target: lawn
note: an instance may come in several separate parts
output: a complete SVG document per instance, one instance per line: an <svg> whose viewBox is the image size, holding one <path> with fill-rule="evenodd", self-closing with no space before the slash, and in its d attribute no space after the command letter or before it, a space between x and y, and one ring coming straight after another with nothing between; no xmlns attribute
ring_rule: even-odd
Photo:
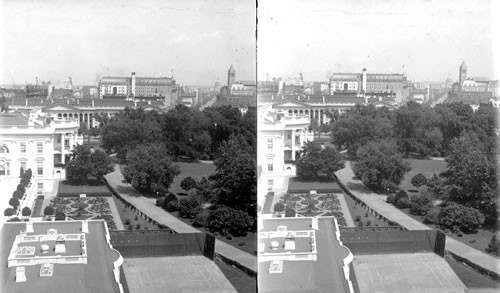
<svg viewBox="0 0 500 293"><path fill-rule="evenodd" d="M81 194L85 194L88 196L111 196L112 194L111 192L105 184L97 181L97 180L90 179L87 184L76 184L68 180L60 181L59 182L58 192L57 197L65 196L72 197L77 197Z"/></svg>
<svg viewBox="0 0 500 293"><path fill-rule="evenodd" d="M400 185L400 188L404 190L416 190L416 187L411 184L411 179L417 174L421 173L429 179L434 173L438 174L446 170L446 164L444 160L430 160L410 159L406 159L403 161L409 162L412 168L412 170L406 174L404 179Z"/></svg>
<svg viewBox="0 0 500 293"><path fill-rule="evenodd" d="M310 190L315 190L319 193L337 193L342 192L342 190L335 181L308 181L303 178L299 177L293 177L289 179L288 188L288 193L309 193Z"/></svg>
<svg viewBox="0 0 500 293"><path fill-rule="evenodd" d="M179 166L181 170L181 174L178 175L174 180L169 189L170 192L174 193L185 192L180 186L182 180L187 177L191 177L197 181L198 181L204 176L208 178L211 175L215 174L215 166L210 163L198 163L178 162L174 162L174 164Z"/></svg>

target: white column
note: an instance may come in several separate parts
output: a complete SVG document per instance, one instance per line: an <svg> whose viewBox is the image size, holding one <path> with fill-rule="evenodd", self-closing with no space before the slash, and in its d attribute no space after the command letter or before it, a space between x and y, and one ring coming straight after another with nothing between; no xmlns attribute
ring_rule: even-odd
<svg viewBox="0 0 500 293"><path fill-rule="evenodd" d="M65 163L65 135L63 132L61 135L61 161L64 165Z"/></svg>
<svg viewBox="0 0 500 293"><path fill-rule="evenodd" d="M295 130L292 130L292 136L291 134L292 142L292 160L295 160Z"/></svg>

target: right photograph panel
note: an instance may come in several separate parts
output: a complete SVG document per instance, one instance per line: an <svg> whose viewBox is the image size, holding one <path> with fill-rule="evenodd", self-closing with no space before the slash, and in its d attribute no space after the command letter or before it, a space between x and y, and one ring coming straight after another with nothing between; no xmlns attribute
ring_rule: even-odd
<svg viewBox="0 0 500 293"><path fill-rule="evenodd" d="M257 71L258 87L258 292L437 292L494 291L500 288L498 221L498 156L500 89L494 55L498 31L492 12L500 8L496 1L258 1Z"/></svg>

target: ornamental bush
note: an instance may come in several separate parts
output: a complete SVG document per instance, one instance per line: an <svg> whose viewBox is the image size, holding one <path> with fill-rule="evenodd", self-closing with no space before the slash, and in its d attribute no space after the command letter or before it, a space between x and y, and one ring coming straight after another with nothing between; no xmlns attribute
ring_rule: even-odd
<svg viewBox="0 0 500 293"><path fill-rule="evenodd" d="M4 211L4 216L10 217L11 216L15 214L15 210L12 208L6 208Z"/></svg>
<svg viewBox="0 0 500 293"><path fill-rule="evenodd" d="M187 197L189 198L181 199L179 202L179 215L184 218L189 218L193 219L199 213L200 207L199 203L197 199L193 197Z"/></svg>
<svg viewBox="0 0 500 293"><path fill-rule="evenodd" d="M475 233L479 227L483 224L484 220L484 216L476 209L463 206L458 204L453 203L441 209L439 216L439 223L442 229L450 229L453 231L458 229L466 233Z"/></svg>
<svg viewBox="0 0 500 293"><path fill-rule="evenodd" d="M412 197L410 205L410 213L416 215L421 216L425 216L430 209L432 208L432 204L430 198L426 196L416 196Z"/></svg>
<svg viewBox="0 0 500 293"><path fill-rule="evenodd" d="M58 221L64 221L66 218L66 214L64 212L58 211L55 216L55 220Z"/></svg>
<svg viewBox="0 0 500 293"><path fill-rule="evenodd" d="M388 195L386 199L387 204L388 203L392 203L390 204L394 203L395 197L395 195L391 195L393 194L389 195Z"/></svg>
<svg viewBox="0 0 500 293"><path fill-rule="evenodd" d="M170 193L165 197L165 201L164 204L166 204L170 202L170 201L174 201L178 202L178 199L176 195L172 193Z"/></svg>
<svg viewBox="0 0 500 293"><path fill-rule="evenodd" d="M247 232L252 228L253 220L247 213L242 211L223 206L222 206L211 212L208 218L208 227L211 232L220 232L224 237L228 233L236 237L241 236L246 236Z"/></svg>
<svg viewBox="0 0 500 293"><path fill-rule="evenodd" d="M294 209L290 208L286 208L285 211L285 217L295 217L296 215L296 211Z"/></svg>
<svg viewBox="0 0 500 293"><path fill-rule="evenodd" d="M411 203L409 199L404 197L402 197L394 203L395 206L400 209L405 209L410 207L411 205Z"/></svg>
<svg viewBox="0 0 500 293"><path fill-rule="evenodd" d="M485 252L491 253L497 256L500 256L500 242L497 238L497 236L498 235L494 234L488 246L485 250L487 251Z"/></svg>
<svg viewBox="0 0 500 293"><path fill-rule="evenodd" d="M31 215L31 209L28 207L24 207L22 210L22 216L27 217Z"/></svg>
<svg viewBox="0 0 500 293"><path fill-rule="evenodd" d="M193 226L198 227L206 227L208 224L208 218L210 214L208 210L204 209L202 209L196 216L194 222L193 221Z"/></svg>
<svg viewBox="0 0 500 293"><path fill-rule="evenodd" d="M48 206L46 207L45 207L44 211L44 215L47 216L53 215L55 211L53 207L52 206Z"/></svg>
<svg viewBox="0 0 500 293"><path fill-rule="evenodd" d="M171 200L171 201L164 203L163 207L166 211L170 212L174 212L179 210L179 202L176 200Z"/></svg>
<svg viewBox="0 0 500 293"><path fill-rule="evenodd" d="M193 188L196 188L197 184L197 182L191 177L187 177L183 179L180 184L181 188L185 190L186 191L188 191Z"/></svg>
<svg viewBox="0 0 500 293"><path fill-rule="evenodd" d="M396 203L402 198L407 198L405 199L409 200L409 196L408 195L404 190L401 190L397 192L394 199L394 203Z"/></svg>
<svg viewBox="0 0 500 293"><path fill-rule="evenodd" d="M424 219L424 223L427 224L435 224L439 223L439 220L440 208L436 206L434 207L432 207L427 213Z"/></svg>
<svg viewBox="0 0 500 293"><path fill-rule="evenodd" d="M156 206L158 206L163 207L163 206L165 202L165 197L159 197L156 201Z"/></svg>
<svg viewBox="0 0 500 293"><path fill-rule="evenodd" d="M9 200L9 205L13 207L14 209L18 209L17 208L20 204L19 199L14 197Z"/></svg>
<svg viewBox="0 0 500 293"><path fill-rule="evenodd" d="M283 212L285 209L285 207L283 203L279 202L275 204L274 208L274 212Z"/></svg>
<svg viewBox="0 0 500 293"><path fill-rule="evenodd" d="M24 185L20 183L20 184L17 185L17 191L18 191L23 194L24 194L26 190Z"/></svg>
<svg viewBox="0 0 500 293"><path fill-rule="evenodd" d="M411 179L411 184L416 187L419 188L422 186L427 184L427 178L422 174L420 173L416 175Z"/></svg>

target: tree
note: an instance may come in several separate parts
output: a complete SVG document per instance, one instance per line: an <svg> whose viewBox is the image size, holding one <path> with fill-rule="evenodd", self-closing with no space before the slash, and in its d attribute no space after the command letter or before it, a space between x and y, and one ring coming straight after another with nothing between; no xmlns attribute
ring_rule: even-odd
<svg viewBox="0 0 500 293"><path fill-rule="evenodd" d="M274 207L274 212L283 212L285 209L285 205L283 203L279 202L275 204Z"/></svg>
<svg viewBox="0 0 500 293"><path fill-rule="evenodd" d="M462 230L465 233L475 233L479 227L483 224L484 220L484 216L476 209L463 206L455 203L452 203L447 206L441 209L439 216L439 223L442 228L448 228L454 231Z"/></svg>
<svg viewBox="0 0 500 293"><path fill-rule="evenodd" d="M176 176L180 174L180 169L177 165L173 165L170 157L167 151L163 145L138 145L135 149L130 151L127 155L127 161L128 163L123 172L124 177L127 183L131 183L136 189L148 192L159 192L163 193L168 191L168 189Z"/></svg>
<svg viewBox="0 0 500 293"><path fill-rule="evenodd" d="M488 246L485 250L487 251L485 252L491 253L497 256L500 256L500 242L497 238L497 234L494 234Z"/></svg>
<svg viewBox="0 0 500 293"><path fill-rule="evenodd" d="M181 188L187 191L193 188L196 188L197 182L191 177L187 177L183 179L180 184Z"/></svg>
<svg viewBox="0 0 500 293"><path fill-rule="evenodd" d="M445 173L445 181L449 188L449 199L465 206L477 209L483 213L487 218L487 223L496 223L497 217L496 197L498 196L497 165L496 156L489 151L479 139L475 133L469 132L464 132L460 137L452 139L448 155L445 160L447 164L448 169Z"/></svg>
<svg viewBox="0 0 500 293"><path fill-rule="evenodd" d="M300 157L296 164L297 166L297 174L304 177L313 178L325 177L329 179L334 178L335 172L345 167L345 164L342 155L332 148L328 147L323 149L318 145L313 142L307 142L304 146Z"/></svg>
<svg viewBox="0 0 500 293"><path fill-rule="evenodd" d="M216 156L214 163L216 167L216 173L209 178L214 182L214 187L218 189L217 198L217 202L232 208L245 211L253 217L256 217L256 197L257 189L256 166L256 155L255 148L242 136L232 136L229 140L222 143Z"/></svg>
<svg viewBox="0 0 500 293"><path fill-rule="evenodd" d="M15 214L15 210L12 208L6 208L4 211L4 216L5 216L9 217L14 215Z"/></svg>
<svg viewBox="0 0 500 293"><path fill-rule="evenodd" d="M425 216L429 210L433 207L432 204L431 199L427 196L419 195L421 196L418 196L412 197L410 204L410 213L416 215L421 216Z"/></svg>
<svg viewBox="0 0 500 293"><path fill-rule="evenodd" d="M17 190L15 191L14 191L12 196L13 198L22 199L24 195L24 193L22 193L18 190Z"/></svg>
<svg viewBox="0 0 500 293"><path fill-rule="evenodd" d="M54 215L55 211L53 207L52 206L49 206L45 207L44 211L44 215L47 216L49 216Z"/></svg>
<svg viewBox="0 0 500 293"><path fill-rule="evenodd" d="M17 191L21 192L20 193L24 194L26 190L24 185L22 184L18 184L17 187Z"/></svg>
<svg viewBox="0 0 500 293"><path fill-rule="evenodd" d="M182 199L179 202L179 215L184 218L189 218L193 219L199 212L201 208L199 201L195 198L193 197L190 197Z"/></svg>
<svg viewBox="0 0 500 293"><path fill-rule="evenodd" d="M222 235L226 235L229 231L229 233L234 236L245 236L252 226L254 220L247 213L242 211L223 206L222 206L217 209L211 212L208 218L207 223L208 228L212 232L219 231Z"/></svg>
<svg viewBox="0 0 500 293"><path fill-rule="evenodd" d="M422 174L420 173L416 175L411 179L411 184L418 188L420 188L422 186L427 184L427 178Z"/></svg>
<svg viewBox="0 0 500 293"><path fill-rule="evenodd" d="M295 217L296 215L296 213L294 209L290 208L286 208L285 213L285 217Z"/></svg>
<svg viewBox="0 0 500 293"><path fill-rule="evenodd" d="M24 207L22 210L22 216L27 217L29 217L31 214L31 209L28 207Z"/></svg>
<svg viewBox="0 0 500 293"><path fill-rule="evenodd" d="M77 180L86 185L89 176L94 176L97 180L102 181L105 175L113 171L114 167L111 159L104 153L99 150L92 152L89 148L79 144L72 152L70 156L70 161L66 165L67 177L71 180Z"/></svg>
<svg viewBox="0 0 500 293"><path fill-rule="evenodd" d="M18 199L14 197L9 200L9 205L11 206L15 209L17 209L17 208L20 204L19 199Z"/></svg>
<svg viewBox="0 0 500 293"><path fill-rule="evenodd" d="M396 144L392 141L385 140L385 141L370 142L358 149L357 156L358 160L353 168L354 173L357 179L360 179L363 183L372 188L385 191L393 189L400 184L404 178L405 174L411 170L409 163L403 161L401 154L398 151Z"/></svg>
<svg viewBox="0 0 500 293"><path fill-rule="evenodd" d="M63 212L62 211L58 211L57 213L56 211L55 220L58 221L62 221L66 220L66 214Z"/></svg>

